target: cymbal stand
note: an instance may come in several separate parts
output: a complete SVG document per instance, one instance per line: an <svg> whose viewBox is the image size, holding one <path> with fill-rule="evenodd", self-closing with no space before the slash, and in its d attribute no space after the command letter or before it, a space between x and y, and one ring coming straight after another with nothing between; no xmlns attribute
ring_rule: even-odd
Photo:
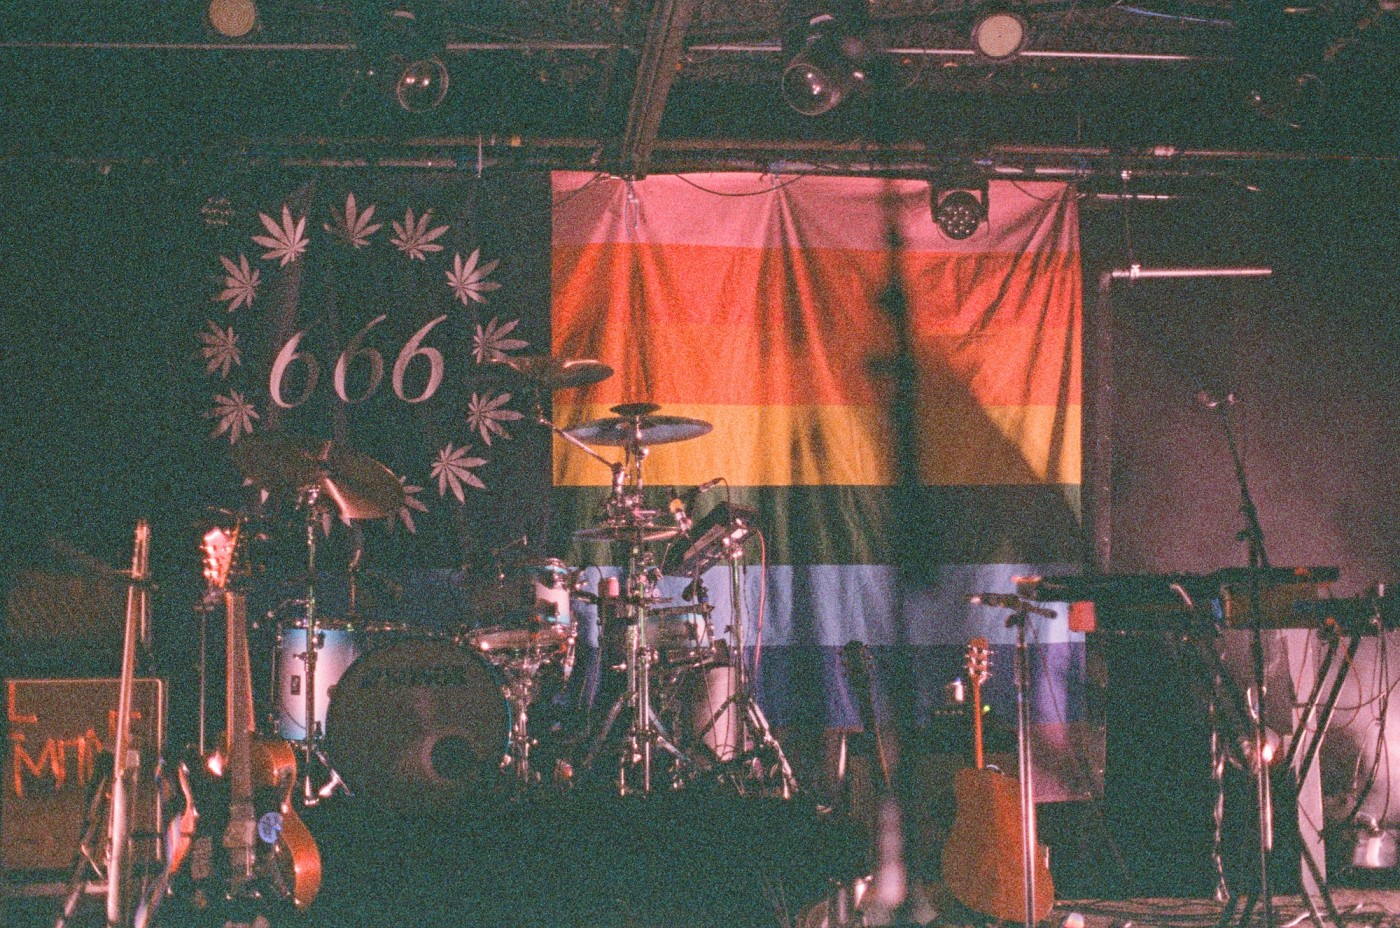
<svg viewBox="0 0 1400 928"><path fill-rule="evenodd" d="M626 687L614 703L582 763L583 769L590 769L606 745L616 723L625 710L630 720L619 761L617 785L621 796L635 793L648 794L652 791L655 754L657 747L676 760L676 777L683 769L696 767L696 762L670 738L652 704L651 693L651 667L656 655L646 640L647 606L651 596L651 555L643 550L639 539L631 544L624 593L612 600L614 608L621 607L616 616L626 623Z"/></svg>
<svg viewBox="0 0 1400 928"><path fill-rule="evenodd" d="M305 605L306 649L300 656L304 663L303 689L305 696L304 733L299 748L303 761L302 802L305 807L315 806L338 789L349 794L349 789L331 764L321 746L322 733L317 725L316 682L316 668L319 651L323 643L323 635L318 626L316 587L317 583L317 546L316 535L319 525L320 501L319 486L314 483L301 492L299 501L306 511L305 532L307 551L307 572ZM312 768L318 768L328 775L325 783L318 787Z"/></svg>

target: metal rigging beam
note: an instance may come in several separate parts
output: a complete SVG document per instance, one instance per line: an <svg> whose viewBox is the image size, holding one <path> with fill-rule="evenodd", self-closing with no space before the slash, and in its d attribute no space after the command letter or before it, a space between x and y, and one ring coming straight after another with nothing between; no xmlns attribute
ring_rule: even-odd
<svg viewBox="0 0 1400 928"><path fill-rule="evenodd" d="M658 0L653 8L642 48L619 156L620 173L630 176L639 176L645 173L656 141L665 106L685 52L685 39L696 4L694 0Z"/></svg>

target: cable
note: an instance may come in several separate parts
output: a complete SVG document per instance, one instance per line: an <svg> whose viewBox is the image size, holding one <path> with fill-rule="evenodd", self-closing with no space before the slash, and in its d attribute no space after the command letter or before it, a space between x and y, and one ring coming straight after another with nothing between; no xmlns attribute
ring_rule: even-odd
<svg viewBox="0 0 1400 928"><path fill-rule="evenodd" d="M1227 27L1232 27L1236 24L1232 21L1165 13L1121 4L1113 4L1110 8L1133 14L1182 22L1186 22Z"/></svg>
<svg viewBox="0 0 1400 928"><path fill-rule="evenodd" d="M794 185L804 179L806 175L796 174L791 179L774 184L765 189L734 193L715 190L704 186L693 181L683 174L674 174L673 176L695 189L708 194L720 197L739 198L771 194L786 187Z"/></svg>
<svg viewBox="0 0 1400 928"><path fill-rule="evenodd" d="M552 208L558 208L566 204L585 190L604 178L611 176L602 171L596 173L587 181L574 190L563 196L562 198L554 199L552 203Z"/></svg>
<svg viewBox="0 0 1400 928"><path fill-rule="evenodd" d="M766 605L768 564L767 560L766 537L762 531L754 530L760 544L760 581L759 600L756 619L754 658L752 682L757 683L761 665L761 655Z"/></svg>

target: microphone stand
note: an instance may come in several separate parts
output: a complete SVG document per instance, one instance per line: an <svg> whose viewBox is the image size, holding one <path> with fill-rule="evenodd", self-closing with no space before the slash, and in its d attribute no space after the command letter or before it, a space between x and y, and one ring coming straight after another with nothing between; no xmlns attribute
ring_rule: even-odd
<svg viewBox="0 0 1400 928"><path fill-rule="evenodd" d="M1257 510L1248 487L1246 472L1229 419L1228 410L1233 401L1233 394L1217 401L1208 400L1205 405L1217 413L1227 444L1240 494L1240 510L1246 524L1235 537L1248 545L1248 579L1247 592L1251 610L1250 637L1252 688L1247 691L1247 714L1250 721L1259 832L1259 883L1241 915L1241 925L1247 923L1254 903L1263 901L1264 928L1275 928L1275 912L1269 881L1274 838L1272 795L1268 764L1265 759L1266 731L1264 721L1265 679L1260 572L1270 567Z"/></svg>

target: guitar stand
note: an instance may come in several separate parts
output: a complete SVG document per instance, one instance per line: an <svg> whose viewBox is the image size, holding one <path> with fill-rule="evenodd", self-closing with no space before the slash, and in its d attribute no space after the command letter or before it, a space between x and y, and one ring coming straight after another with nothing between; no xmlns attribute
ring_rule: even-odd
<svg viewBox="0 0 1400 928"><path fill-rule="evenodd" d="M100 858L106 837L106 822L108 815L108 791L111 781L111 771L104 771L102 776L96 781L88 808L83 821L83 828L60 912L54 923L54 928L65 928L76 912L87 886L90 873L101 880L106 878L105 867Z"/></svg>

